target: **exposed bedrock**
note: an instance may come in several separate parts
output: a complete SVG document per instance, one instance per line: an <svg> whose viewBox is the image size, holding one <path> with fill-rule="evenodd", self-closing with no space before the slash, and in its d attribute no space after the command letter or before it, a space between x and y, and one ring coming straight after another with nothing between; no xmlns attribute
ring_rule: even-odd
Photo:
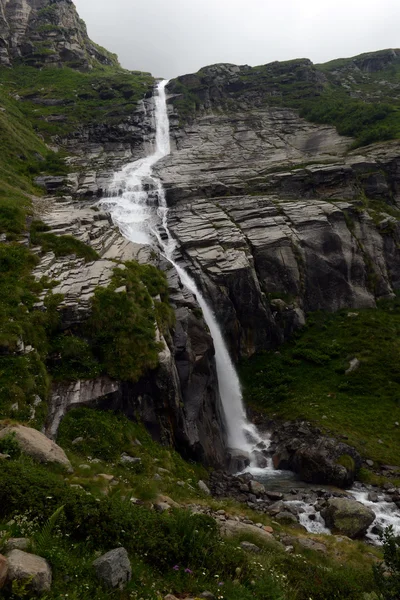
<svg viewBox="0 0 400 600"><path fill-rule="evenodd" d="M164 347L159 356L159 366L135 384L112 380L104 376L94 380L54 385L50 402L46 431L49 437L55 438L62 418L70 408L82 406L121 410L130 417L142 420L154 438L167 445L175 446L184 456L210 465L221 466L224 462L224 427L221 413L212 339L204 322L196 299L182 287L176 273L165 265L169 282L171 303L176 313L176 325L166 337L160 337ZM64 327L75 329L88 318L93 294L97 286L107 286L110 282L116 259L149 262L156 260L150 248L126 241L111 223L107 215L87 203L75 203L63 198L48 200L52 211L41 216L55 233L74 235L92 246L102 258L86 263L74 256L56 257L51 253L44 254L35 272L37 278L44 276L58 280L53 292L64 295L60 308Z"/></svg>
<svg viewBox="0 0 400 600"><path fill-rule="evenodd" d="M174 147L171 154L155 166L167 190L170 229L180 244L181 259L198 282L215 310L235 359L275 346L304 324L306 311L373 307L377 298L391 295L400 284L398 207L400 178L400 143L392 142L349 152L351 139L339 136L332 127L309 124L290 109L254 106L248 100L230 112L216 108L200 111L191 123L181 126L171 105L171 135Z"/></svg>

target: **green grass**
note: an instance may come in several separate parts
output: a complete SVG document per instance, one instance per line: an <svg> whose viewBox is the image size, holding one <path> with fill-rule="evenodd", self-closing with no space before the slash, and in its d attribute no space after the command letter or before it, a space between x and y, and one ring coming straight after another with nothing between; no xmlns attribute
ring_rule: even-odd
<svg viewBox="0 0 400 600"><path fill-rule="evenodd" d="M283 345L278 352L266 352L243 362L240 369L246 402L271 416L286 419L307 419L338 436L348 436L348 442L356 447L364 457L385 464L399 464L400 448L399 428L394 423L400 421L400 372L399 368L400 352L400 300L380 301L377 308L352 311L343 310L335 314L317 313L309 315L307 326L290 342ZM352 358L359 358L360 367L352 373L345 374ZM355 312L358 316L347 316Z"/></svg>
<svg viewBox="0 0 400 600"><path fill-rule="evenodd" d="M149 73L131 72L115 67L100 67L85 73L66 67L59 69L46 68L42 69L26 66L15 66L11 69L0 69L0 78L9 89L21 97L17 107L33 126L35 130L48 138L55 135L65 136L81 126L104 123L111 124L120 122L122 118L130 116L135 109L137 103L154 84L154 80ZM47 106L43 103L50 100L62 101L60 103ZM63 115L63 120L55 122L51 117Z"/></svg>
<svg viewBox="0 0 400 600"><path fill-rule="evenodd" d="M0 553L9 537L29 536L34 551L48 560L53 572L52 590L43 597L47 600L54 600L66 597L78 600L134 599L159 600L169 593L198 597L201 592L208 590L221 600L323 600L327 598L364 600L363 594L376 590L372 571L371 549L359 542L344 541L341 545L331 536L323 536L329 553L325 557L295 544L295 551L291 556L276 542L242 535L232 539L221 539L215 520L205 515L192 515L183 508L160 514L150 508L153 495L143 495L145 501L140 507L130 501L131 496L145 491L166 493L179 500L174 494L182 490L176 483L178 479L193 484L206 474L201 467L187 463L174 451L158 446L145 431L142 425L128 421L124 416L88 409L78 409L70 412L61 424L58 440L66 450L76 472L68 476L56 466L38 464L22 454L14 452L12 460L0 462ZM133 571L132 580L123 591L103 589L94 576L92 562L100 553L122 545L128 551ZM117 462L121 451L140 457L143 464L141 473ZM4 588L1 593L6 600L30 597L27 585L25 590ZM262 551L256 555L246 553L239 545L243 539L256 543ZM186 501L206 503L200 492L188 489ZM153 477L160 465L168 470L154 488ZM113 474L115 486L108 485L99 473ZM90 464L90 471L79 468L82 462ZM83 437L82 443L72 443L76 437ZM209 502L216 509L215 500Z"/></svg>
<svg viewBox="0 0 400 600"><path fill-rule="evenodd" d="M51 228L41 221L34 220L30 226L30 241L33 246L41 246L43 252L53 252L57 257L62 256L66 256L72 254L85 259L85 263L99 259L98 253L92 248L71 235L64 235L60 236L49 232Z"/></svg>

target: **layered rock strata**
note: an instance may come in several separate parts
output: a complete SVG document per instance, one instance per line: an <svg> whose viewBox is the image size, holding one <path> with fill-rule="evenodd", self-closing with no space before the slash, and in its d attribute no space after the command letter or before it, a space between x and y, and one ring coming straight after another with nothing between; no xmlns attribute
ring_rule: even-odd
<svg viewBox="0 0 400 600"><path fill-rule="evenodd" d="M114 65L118 64L117 57L96 45L89 39L85 24L79 17L72 0L0 0L0 65L10 66L17 59L33 66L41 66L45 65L58 66L65 64L71 67L86 70L95 64Z"/></svg>
<svg viewBox="0 0 400 600"><path fill-rule="evenodd" d="M54 385L49 410L46 432L51 437L55 437L60 420L71 407L84 406L121 410L129 416L143 421L156 440L178 448L185 456L208 464L221 465L224 459L224 438L217 379L215 369L213 344L195 298L183 289L175 273L170 270L169 277L171 302L176 312L177 323L171 335L161 339L164 347L159 356L159 366L136 384L114 381L104 377L93 380ZM87 263L75 256L55 257L53 253L43 255L34 275L39 279L44 276L58 282L52 291L63 295L60 310L64 329L78 327L89 315L92 297L97 286L108 286L117 261L136 260L143 263L157 260L150 247L129 243L111 223L109 216L91 203L75 203L67 198L55 198L47 204L48 213L42 212L41 217L52 229L52 233L73 235L93 247L101 257L97 260Z"/></svg>

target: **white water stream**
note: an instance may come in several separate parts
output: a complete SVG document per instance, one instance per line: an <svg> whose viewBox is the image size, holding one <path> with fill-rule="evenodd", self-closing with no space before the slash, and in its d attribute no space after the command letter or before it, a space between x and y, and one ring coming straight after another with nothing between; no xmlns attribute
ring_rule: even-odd
<svg viewBox="0 0 400 600"><path fill-rule="evenodd" d="M133 242L158 246L163 254L175 268L183 285L196 296L213 339L219 387L228 437L228 445L232 448L250 453L256 444L262 441L254 426L247 421L242 399L240 383L216 318L194 280L183 267L177 264L174 259L174 254L177 244L170 234L167 221L168 208L162 183L153 173L153 166L164 157L170 154L169 122L165 88L168 82L164 80L158 84L155 99L155 120L156 132L155 147L153 153L124 167L120 172L116 173L110 188L108 197L101 202L110 212L114 221L119 227L124 236Z"/></svg>
<svg viewBox="0 0 400 600"><path fill-rule="evenodd" d="M169 123L165 88L168 82L163 81L158 84L155 99L155 114L156 135L154 152L145 157L131 163L115 174L109 190L109 196L101 201L107 209L125 237L135 243L157 246L176 270L182 283L197 299L213 339L219 387L228 437L228 445L232 448L251 454L257 444L262 441L268 446L269 440L261 437L254 426L247 420L243 404L239 380L216 318L194 280L183 267L177 264L173 257L178 244L171 236L167 223L168 209L162 182L153 173L153 166L160 160L170 154ZM375 523L385 526L391 523L400 534L400 524L399 511L395 505L387 502L371 503L367 501L367 493L352 491L354 497L364 504L371 507L377 515ZM318 512L313 520L308 519L310 514L314 515L315 511L313 507L304 503L298 503L304 511L300 516L300 521L312 533L324 533L329 532ZM260 469L253 463L248 470L255 475L271 476L280 474L269 465L267 469ZM378 537L370 533L369 538L376 542Z"/></svg>

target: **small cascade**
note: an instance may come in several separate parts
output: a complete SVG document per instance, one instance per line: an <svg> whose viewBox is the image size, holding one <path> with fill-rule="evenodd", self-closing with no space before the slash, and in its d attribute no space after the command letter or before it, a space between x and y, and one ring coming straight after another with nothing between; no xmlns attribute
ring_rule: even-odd
<svg viewBox="0 0 400 600"><path fill-rule="evenodd" d="M126 238L135 243L156 245L176 270L182 283L197 299L214 342L217 373L228 438L228 446L251 456L256 445L263 441L256 429L246 418L239 380L216 318L194 280L181 265L175 263L174 254L178 244L171 236L168 226L168 209L162 182L153 173L153 166L170 153L169 121L167 108L165 87L169 81L163 81L158 84L155 97L155 118L156 134L154 153L127 165L115 175L109 190L109 196L100 202L110 211L114 222Z"/></svg>
<svg viewBox="0 0 400 600"><path fill-rule="evenodd" d="M384 494L378 494L378 502L373 502L368 499L368 491L353 489L349 491L355 499L372 510L376 516L375 520L370 527L366 536L369 540L376 544L380 544L379 532L382 532L387 526L392 526L394 531L395 535L400 535L400 508L392 501L386 500Z"/></svg>

